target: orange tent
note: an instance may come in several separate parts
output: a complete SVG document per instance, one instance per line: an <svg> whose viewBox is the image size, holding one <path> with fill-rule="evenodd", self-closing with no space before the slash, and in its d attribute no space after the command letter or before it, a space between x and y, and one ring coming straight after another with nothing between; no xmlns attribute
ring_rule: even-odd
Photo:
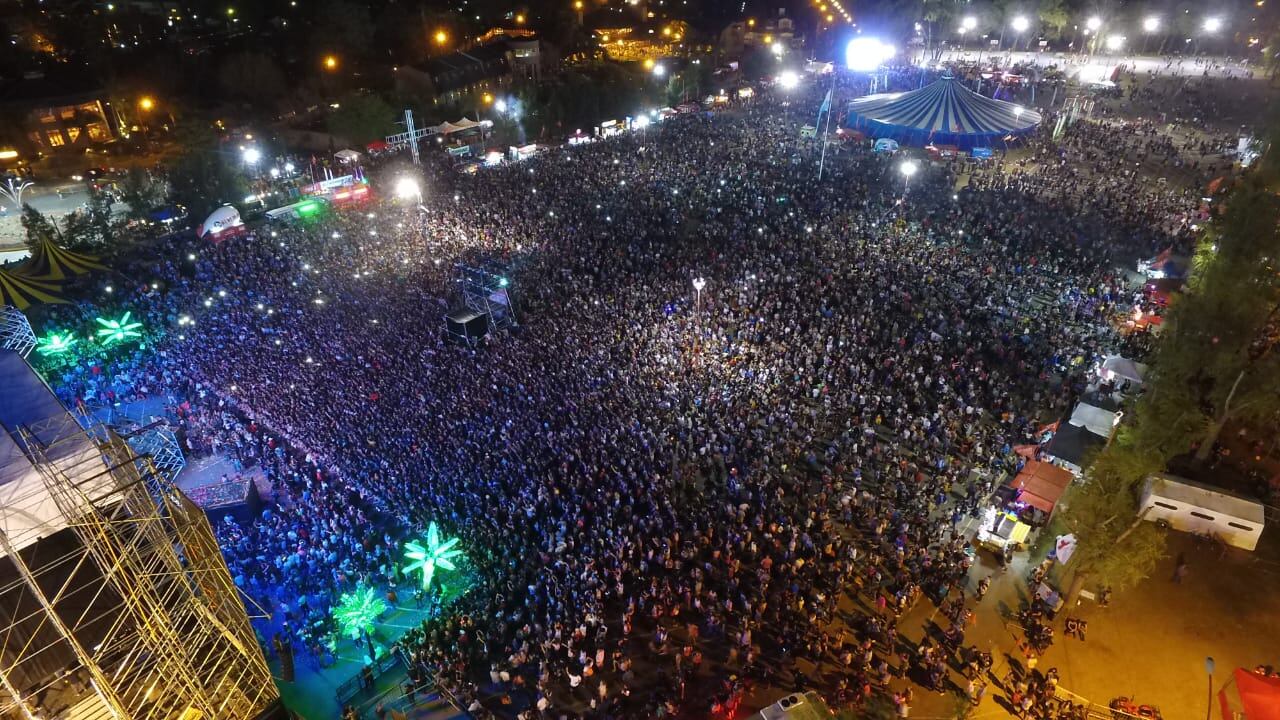
<svg viewBox="0 0 1280 720"><path fill-rule="evenodd" d="M1070 471L1047 462L1031 460L1009 485L1019 491L1017 500L1030 505L1050 514L1071 482L1073 477Z"/></svg>
<svg viewBox="0 0 1280 720"><path fill-rule="evenodd" d="M1222 689L1218 695L1222 720L1245 718L1249 720L1280 720L1280 678L1261 675L1238 667L1233 674L1232 682Z"/></svg>

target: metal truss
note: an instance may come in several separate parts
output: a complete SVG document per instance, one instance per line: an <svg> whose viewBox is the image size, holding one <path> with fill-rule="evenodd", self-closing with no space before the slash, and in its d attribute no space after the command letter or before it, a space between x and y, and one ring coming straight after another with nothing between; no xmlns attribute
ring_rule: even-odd
<svg viewBox="0 0 1280 720"><path fill-rule="evenodd" d="M0 717L34 720L55 715L125 720L252 720L279 701L278 693L257 643L240 594L232 580L205 515L175 486L157 464L158 452L142 456L115 432L98 423L85 430L69 412L36 426L20 427L13 434L40 478L67 527L33 542L0 532L0 618ZM57 695L60 708L48 707Z"/></svg>
<svg viewBox="0 0 1280 720"><path fill-rule="evenodd" d="M476 265L458 263L455 267L464 303L470 310L487 315L489 331L495 331L516 326L517 322L515 308L510 292L510 283L506 268L494 264Z"/></svg>
<svg viewBox="0 0 1280 720"><path fill-rule="evenodd" d="M0 348L17 351L25 359L37 344L37 339L25 315L15 307L6 305L0 308Z"/></svg>

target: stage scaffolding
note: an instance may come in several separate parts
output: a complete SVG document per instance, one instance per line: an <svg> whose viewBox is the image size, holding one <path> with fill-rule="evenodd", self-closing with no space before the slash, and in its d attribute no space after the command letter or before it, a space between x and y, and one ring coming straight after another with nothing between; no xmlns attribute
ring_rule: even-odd
<svg viewBox="0 0 1280 720"><path fill-rule="evenodd" d="M37 344L37 339L25 315L15 307L7 305L0 307L0 348L17 351L24 358L28 356L30 352Z"/></svg>
<svg viewBox="0 0 1280 720"><path fill-rule="evenodd" d="M54 716L72 718L233 720L257 718L277 703L279 697L242 603L204 514L162 472L153 456L141 455L114 431L95 421L65 412L10 433L43 483L29 492L46 493L56 506L62 528L50 533L48 525L23 533L0 532L3 572L0 589L0 637L0 717L33 720Z"/></svg>
<svg viewBox="0 0 1280 720"><path fill-rule="evenodd" d="M510 283L506 268L492 263L478 264L457 263L455 266L464 304L468 308L487 317L489 332L517 326L515 310L510 293Z"/></svg>

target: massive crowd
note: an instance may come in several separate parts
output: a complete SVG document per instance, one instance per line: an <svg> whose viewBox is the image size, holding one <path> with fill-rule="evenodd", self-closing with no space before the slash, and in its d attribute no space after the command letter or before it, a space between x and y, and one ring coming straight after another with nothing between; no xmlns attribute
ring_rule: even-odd
<svg viewBox="0 0 1280 720"><path fill-rule="evenodd" d="M853 145L830 151L823 181L815 180L816 145L796 132L817 102L781 105L767 98L725 114L680 116L640 134L569 149L469 176L428 165L424 209L382 203L303 225L272 225L218 244L171 238L130 271L147 284L130 295L136 313L171 332L157 346L64 376L59 390L69 401L161 396L182 419L184 443L261 469L274 490L268 510L248 524L219 519L217 531L237 583L276 618L260 630L292 645L301 663L328 663L329 609L337 594L363 583L410 594L415 580L400 575L402 544L433 522L462 539L470 588L451 608L400 639L418 677L431 677L468 702L526 717L714 717L741 700L744 680L820 690L839 705L889 699L906 715L913 684L980 696L968 667L982 659L963 645L971 556L959 528L1016 460L1010 449L1070 406L1092 361L1114 343L1108 320L1131 296L1117 267L1189 241L1196 203L1129 170L1123 154L1095 154L1095 133L1116 138L1115 126L1080 124L1061 142L1037 139L1026 165L998 170L936 166L906 187L893 159ZM446 340L442 316L458 297L452 266L460 259L498 261L508 268L519 326L471 347ZM896 634L896 619L923 595L947 607L936 642L907 647ZM1126 134L1136 153L1167 158L1173 148Z"/></svg>

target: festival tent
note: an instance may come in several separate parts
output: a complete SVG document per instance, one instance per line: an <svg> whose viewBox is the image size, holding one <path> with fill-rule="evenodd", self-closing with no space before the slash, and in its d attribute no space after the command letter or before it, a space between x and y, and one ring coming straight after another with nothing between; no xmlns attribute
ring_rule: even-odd
<svg viewBox="0 0 1280 720"><path fill-rule="evenodd" d="M1105 358L1102 364L1100 374L1104 380L1127 381L1136 385L1142 385L1147 371L1147 366L1118 355L1113 355Z"/></svg>
<svg viewBox="0 0 1280 720"><path fill-rule="evenodd" d="M40 241L27 261L17 268L17 272L32 279L50 281L62 280L70 274L84 274L96 269L101 270L107 268L98 262L96 257L67 250L59 247L49 238Z"/></svg>
<svg viewBox="0 0 1280 720"><path fill-rule="evenodd" d="M1072 425L1068 423L1061 426L1043 447L1044 455L1060 464L1076 474L1080 474L1089 457L1105 445L1106 439L1081 426Z"/></svg>
<svg viewBox="0 0 1280 720"><path fill-rule="evenodd" d="M1072 481L1073 476L1070 471L1046 462L1032 460L1028 462L1014 480L1010 482L1010 486L1019 491L1017 498L1018 501L1032 506L1048 514L1053 512L1056 504Z"/></svg>
<svg viewBox="0 0 1280 720"><path fill-rule="evenodd" d="M358 162L360 158L360 154L356 151L351 149L344 149L335 153L335 157L341 162L347 164Z"/></svg>
<svg viewBox="0 0 1280 720"><path fill-rule="evenodd" d="M892 138L911 145L922 146L932 143L954 145L963 150L991 145L993 141L1028 134L1042 121L1039 113L1009 102L991 99L969 90L949 75L915 91L872 95L853 100L848 106L847 127L864 131L871 136Z"/></svg>
<svg viewBox="0 0 1280 720"><path fill-rule="evenodd" d="M1073 426L1082 427L1097 435L1104 437L1108 437L1117 421L1118 412L1110 410L1081 401L1074 409L1068 423Z"/></svg>
<svg viewBox="0 0 1280 720"><path fill-rule="evenodd" d="M1280 678L1266 676L1238 668L1234 671L1231 682L1218 693L1221 716L1221 720L1235 720L1241 718L1249 720L1280 720Z"/></svg>
<svg viewBox="0 0 1280 720"><path fill-rule="evenodd" d="M34 304L46 303L53 304L64 304L68 301L59 296L60 288L58 284L45 279L33 278L0 268L0 306L11 305L22 311Z"/></svg>

